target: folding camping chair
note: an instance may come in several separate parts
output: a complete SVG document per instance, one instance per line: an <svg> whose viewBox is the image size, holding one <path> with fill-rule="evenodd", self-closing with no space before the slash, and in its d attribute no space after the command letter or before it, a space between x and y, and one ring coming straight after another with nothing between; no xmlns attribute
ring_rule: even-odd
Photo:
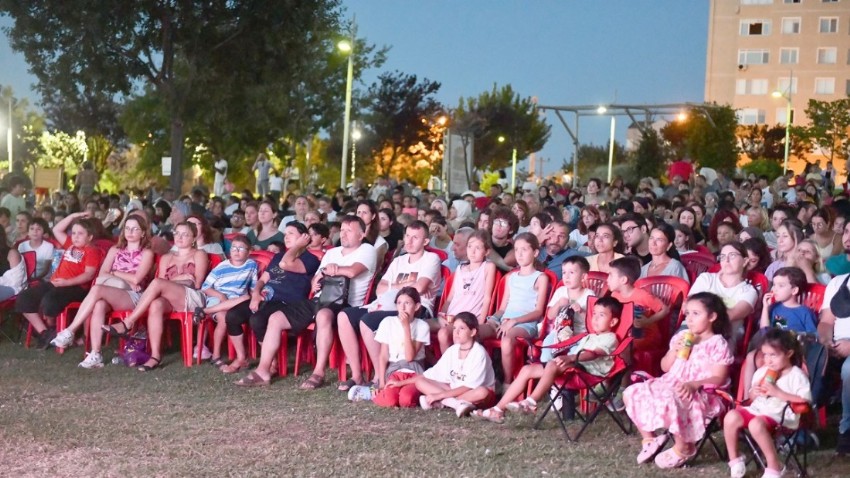
<svg viewBox="0 0 850 478"><path fill-rule="evenodd" d="M573 394L584 391L599 404L585 415L576 409L575 415L583 422L579 430L574 436L570 435L566 422L560 413L555 413L567 441L577 441L590 424L594 422L599 414L603 412L608 413L621 430L626 434L631 434L629 422L618 412L609 410L605 403L615 395L625 374L629 372L630 367L625 359L632 343L631 331L633 320L633 303L625 303L615 333L619 342L618 346L611 356L614 360L614 365L606 375L601 377L586 372L580 365L567 369L563 375L556 380L557 394ZM566 341L551 345L552 348L568 347L575 344L587 334L579 334ZM543 413L536 421L533 427L538 428L547 415L555 406L555 401L551 400ZM591 296L588 300L587 310L591 312L598 298ZM588 313L586 317L587 331L592 331L592 314Z"/></svg>

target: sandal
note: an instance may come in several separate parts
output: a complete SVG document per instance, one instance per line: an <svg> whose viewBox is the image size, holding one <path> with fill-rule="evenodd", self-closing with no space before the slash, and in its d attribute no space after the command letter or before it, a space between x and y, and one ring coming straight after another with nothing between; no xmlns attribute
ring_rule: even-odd
<svg viewBox="0 0 850 478"><path fill-rule="evenodd" d="M674 446L655 456L655 463L659 468L666 469L681 467L696 455L695 449L690 455L682 455Z"/></svg>
<svg viewBox="0 0 850 478"><path fill-rule="evenodd" d="M221 357L214 357L212 358L211 358L209 364L217 368L220 368L228 364L226 363L228 362L224 361Z"/></svg>
<svg viewBox="0 0 850 478"><path fill-rule="evenodd" d="M317 374L311 374L304 382L300 384L299 389L304 390L314 390L323 386L324 384L324 377Z"/></svg>
<svg viewBox="0 0 850 478"><path fill-rule="evenodd" d="M192 318L194 325L198 326L205 317L204 309L201 307L196 307L193 314Z"/></svg>
<svg viewBox="0 0 850 478"><path fill-rule="evenodd" d="M340 391L346 392L355 386L364 385L364 383L361 383L357 382L353 379L349 379L343 382L339 382L337 388Z"/></svg>
<svg viewBox="0 0 850 478"><path fill-rule="evenodd" d="M227 374L231 374L239 372L245 370L249 368L249 364L247 362L243 362L239 365L235 360L233 363L220 365L219 369L222 373Z"/></svg>
<svg viewBox="0 0 850 478"><path fill-rule="evenodd" d="M518 412L526 414L536 414L537 410L537 406L530 403L526 398L518 402L512 402L507 405L507 410L513 412Z"/></svg>
<svg viewBox="0 0 850 478"><path fill-rule="evenodd" d="M668 437L665 433L650 440L644 441L640 452L637 457L637 464L644 464L653 458L663 447L666 443Z"/></svg>
<svg viewBox="0 0 850 478"><path fill-rule="evenodd" d="M143 364L136 369L141 372L148 372L153 370L159 367L161 360L160 358L152 357L148 360L150 361L154 361L156 363L153 365L147 365Z"/></svg>
<svg viewBox="0 0 850 478"><path fill-rule="evenodd" d="M235 385L245 387L264 387L270 385L270 380L263 379L260 375L255 372L251 372L250 374L235 382L234 381Z"/></svg>
<svg viewBox="0 0 850 478"><path fill-rule="evenodd" d="M129 334L131 330L131 327L128 327L125 322L121 320L114 325L121 324L125 330L123 332L119 332L113 325L104 325L101 327L103 331L113 336L120 338L125 338L129 337Z"/></svg>
<svg viewBox="0 0 850 478"><path fill-rule="evenodd" d="M503 424L505 420L505 416L504 412L496 407L492 407L492 408L484 410L474 410L471 414L473 417L489 421L495 423Z"/></svg>

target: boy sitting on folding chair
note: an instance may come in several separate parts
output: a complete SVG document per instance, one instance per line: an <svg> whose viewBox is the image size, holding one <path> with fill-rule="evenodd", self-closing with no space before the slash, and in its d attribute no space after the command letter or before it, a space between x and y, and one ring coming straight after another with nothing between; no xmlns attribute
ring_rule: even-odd
<svg viewBox="0 0 850 478"><path fill-rule="evenodd" d="M497 405L487 410L476 410L472 416L498 423L504 422L505 411L533 414L537 412L537 402L545 397L558 377L562 376L572 367L582 367L586 372L603 378L615 364L611 354L618 346L617 336L613 331L616 327L622 313L622 303L610 297L602 297L594 304L591 322L593 332L585 336L572 346L554 353L554 358L546 364L538 363L525 365ZM538 383L529 397L519 402L514 401L526 390L529 380L539 379Z"/></svg>
<svg viewBox="0 0 850 478"><path fill-rule="evenodd" d="M738 434L743 428L747 429L765 457L766 465L764 477L771 478L781 476L782 466L775 446L773 434L779 427L789 430L796 430L800 423L800 416L795 410L795 404L806 404L812 401L811 387L807 375L799 366L802 362L801 346L792 333L779 329L769 329L764 336L761 349L765 365L755 372L749 394L752 401L749 405L736 407L725 415L723 431L729 456L730 474L732 478L742 478L746 473L746 464L745 457L740 455L738 449Z"/></svg>

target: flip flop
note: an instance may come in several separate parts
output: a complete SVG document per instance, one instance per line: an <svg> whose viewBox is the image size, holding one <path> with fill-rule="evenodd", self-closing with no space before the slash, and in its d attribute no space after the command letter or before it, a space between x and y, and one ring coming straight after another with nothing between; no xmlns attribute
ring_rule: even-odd
<svg viewBox="0 0 850 478"><path fill-rule="evenodd" d="M131 328L127 326L125 322L122 320L118 322L124 327L124 331L120 332L112 325L103 325L102 330L106 332L115 337L121 338L125 338L129 337L129 335Z"/></svg>
<svg viewBox="0 0 850 478"><path fill-rule="evenodd" d="M160 358L152 357L149 359L155 361L155 363L153 366L143 365L138 367L137 370L141 372L148 372L153 370L159 367L161 360Z"/></svg>
<svg viewBox="0 0 850 478"><path fill-rule="evenodd" d="M251 372L250 374L235 382L234 382L237 386L246 387L264 387L270 385L270 380L263 379L260 375L255 372Z"/></svg>
<svg viewBox="0 0 850 478"><path fill-rule="evenodd" d="M248 369L249 367L248 363L244 363L235 367L234 362L230 364L225 364L219 367L220 371L225 374L231 374L239 372Z"/></svg>
<svg viewBox="0 0 850 478"><path fill-rule="evenodd" d="M341 391L345 392L351 389L352 387L360 385L364 385L364 383L359 383L352 379L349 379L343 382L339 382L337 388L340 392Z"/></svg>
<svg viewBox="0 0 850 478"><path fill-rule="evenodd" d="M228 362L224 361L221 357L217 357L215 358L211 358L209 364L217 368L220 368L228 364L226 363Z"/></svg>
<svg viewBox="0 0 850 478"><path fill-rule="evenodd" d="M300 384L299 389L304 390L314 390L323 386L325 382L324 381L324 377L316 374L311 374L304 382Z"/></svg>
<svg viewBox="0 0 850 478"><path fill-rule="evenodd" d="M476 410L471 413L473 417L489 421L495 423L503 424L505 420L505 416L503 411L497 411L494 407L489 409L483 410Z"/></svg>

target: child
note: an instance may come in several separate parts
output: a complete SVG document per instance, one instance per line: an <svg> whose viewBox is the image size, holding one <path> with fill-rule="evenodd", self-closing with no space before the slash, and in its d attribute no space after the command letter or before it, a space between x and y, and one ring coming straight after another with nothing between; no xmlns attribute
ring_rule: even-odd
<svg viewBox="0 0 850 478"><path fill-rule="evenodd" d="M624 393L625 411L641 433L643 441L642 448L637 457L638 464L642 464L655 457L655 463L661 468L672 468L681 466L697 453L694 445L705 433L706 420L718 415L725 409L721 398L704 390L710 387L729 387L729 367L734 361L727 341L730 323L726 307L720 297L708 292L701 292L690 296L684 306L686 317L687 329L676 334L670 341L670 349L661 361L662 370L666 371L662 376L629 386ZM659 428L672 433L675 445L663 453L658 453L666 442L666 433L654 434Z"/></svg>
<svg viewBox="0 0 850 478"><path fill-rule="evenodd" d="M495 336L501 339L501 353L504 375L504 385L509 386L513 379L515 349L517 342L517 338L534 339L538 334L537 324L545 313L545 302L549 285L548 277L535 268L535 260L539 252L539 243L537 238L529 233L521 233L514 239L514 254L520 269L508 274L502 300L498 311L479 327L479 331L483 340Z"/></svg>
<svg viewBox="0 0 850 478"><path fill-rule="evenodd" d="M430 332L427 323L421 319L415 317L421 306L420 294L415 287L408 286L401 289L396 296L397 316L386 317L380 324L374 338L380 345L380 359L377 364L377 376L379 380L379 389L373 394L370 387L361 385L351 387L348 394L349 401L371 400L376 404L383 407L399 407L411 408L417 406L419 393L412 380L423 372L422 363L425 357L424 347L430 344Z"/></svg>
<svg viewBox="0 0 850 478"><path fill-rule="evenodd" d="M310 237L310 243L307 248L307 250L321 261L327 249L328 240L330 234L329 229L325 224L319 223L314 223L309 225L308 230Z"/></svg>
<svg viewBox="0 0 850 478"><path fill-rule="evenodd" d="M452 322L454 344L445 351L437 363L414 381L417 390L423 394L419 399L420 406L426 410L434 408L450 407L455 410L458 417L462 417L478 406L490 406L495 400L495 378L490 358L483 346L476 341L479 324L479 319L470 312L462 312L457 314Z"/></svg>
<svg viewBox="0 0 850 478"><path fill-rule="evenodd" d="M614 360L610 355L616 348L618 344L617 338L613 330L616 326L622 313L622 304L614 298L604 297L598 300L594 306L591 320L592 332L580 339L576 344L572 345L565 355L556 356L545 365L540 363L526 365L521 370L516 380L510 387L496 406L488 410L474 412L474 416L498 423L503 423L505 411L529 413L536 413L538 403L549 391L558 376L564 375L568 368L580 364L588 373L598 376L605 376L614 365ZM526 389L528 381L539 378L538 383L529 397L519 402L514 402Z"/></svg>
<svg viewBox="0 0 850 478"><path fill-rule="evenodd" d="M36 265L35 276L30 279L40 279L45 277L49 272L53 260L54 250L54 245L50 242L45 240L46 233L50 230L45 219L39 218L35 218L30 225L28 231L28 241L21 242L18 246L18 251L21 253L32 251L36 252Z"/></svg>
<svg viewBox="0 0 850 478"><path fill-rule="evenodd" d="M234 373L248 368L248 364L244 357L238 357L231 364L226 364L222 358L221 353L222 343L227 332L225 316L228 311L238 304L250 299L250 292L256 284L258 279L258 266L255 260L249 258L251 247L248 237L241 234L231 238L230 259L222 262L208 274L201 287L201 291L206 298L205 307L196 307L193 318L197 324L207 315L211 315L216 325L213 336L213 348L210 363L225 373Z"/></svg>
<svg viewBox="0 0 850 478"><path fill-rule="evenodd" d="M58 223L53 230L54 235L65 249L56 271L50 280L24 290L18 296L14 309L26 318L38 334L39 346L45 349L56 336L55 319L69 303L82 301L86 296L104 255L100 249L91 245L96 227L88 212L72 213Z"/></svg>
<svg viewBox="0 0 850 478"><path fill-rule="evenodd" d="M542 343L541 362L545 363L551 360L553 350L547 346L567 340L574 335L586 332L585 310L588 298L595 295L591 289L584 288L583 283L589 270L589 262L582 256L572 256L565 259L562 265L562 279L563 285L556 290L547 306L547 316L553 325Z"/></svg>
<svg viewBox="0 0 850 478"><path fill-rule="evenodd" d="M478 319L479 323L483 324L490 309L491 296L495 286L496 268L495 264L486 260L490 250L489 238L487 232L478 230L469 235L466 250L468 262L460 265L454 272L453 286L448 297L444 300L442 309L437 315L436 322L439 328L437 335L442 354L451 346L454 334L452 322L455 316L461 312L469 312Z"/></svg>
<svg viewBox="0 0 850 478"><path fill-rule="evenodd" d="M778 458L772 434L779 424L788 429L796 429L799 425L800 416L790 407L786 408L787 402L796 403L808 403L813 399L808 378L803 370L798 366L802 363L801 346L790 331L773 328L764 333L761 350L765 365L757 370L753 378L749 396L753 399L749 405L736 407L725 415L723 430L729 457L730 474L732 478L742 478L746 472L746 459L738 454L738 432L746 426L765 457L767 465L763 477L781 477L782 464Z"/></svg>
<svg viewBox="0 0 850 478"><path fill-rule="evenodd" d="M771 291L764 294L759 333L753 338L751 350L748 354L743 367L744 383L750 383L756 370L762 367L764 363L761 352L761 345L766 333L773 328L784 329L795 332L815 335L817 330L815 313L809 308L800 304L798 298L807 282L805 273L797 267L783 267L775 272ZM744 397L748 398L745 390Z"/></svg>
<svg viewBox="0 0 850 478"><path fill-rule="evenodd" d="M613 297L624 303L631 301L634 305L634 328L632 333L635 340L633 347L635 357L636 368L654 375L659 375L657 361L661 357L656 355L654 361L651 354L640 354L640 352L651 352L659 349L663 350L664 345L662 336L657 322L668 317L670 310L669 306L650 293L642 289L635 288L634 284L641 274L641 262L637 257L629 256L613 260L609 265L610 271L607 279L607 283Z"/></svg>

